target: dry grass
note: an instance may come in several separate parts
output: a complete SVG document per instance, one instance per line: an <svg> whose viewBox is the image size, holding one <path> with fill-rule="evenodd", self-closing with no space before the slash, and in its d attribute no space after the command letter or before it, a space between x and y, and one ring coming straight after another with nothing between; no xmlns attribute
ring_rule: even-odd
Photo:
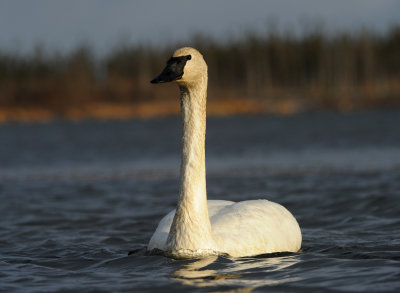
<svg viewBox="0 0 400 293"><path fill-rule="evenodd" d="M180 113L179 102L166 101L156 100L157 101L142 102L134 104L119 104L102 102L92 103L77 107L72 107L64 110L63 114L55 114L52 110L34 107L26 107L22 108L16 107L10 107L0 108L0 123L13 121L24 122L48 122L58 118L62 118L77 121L87 119L110 120L121 120L135 118L150 118L177 115ZM249 101L241 99L226 99L222 100L208 101L207 112L209 116L224 116L245 114L249 115L256 114L266 114L270 113L286 115L296 113L300 107L296 101L282 101L273 103L262 101Z"/></svg>
<svg viewBox="0 0 400 293"><path fill-rule="evenodd" d="M209 90L208 111L209 115L260 114L272 113L285 115L307 110L330 109L344 111L360 109L400 107L400 26L394 26L386 35L377 35L365 31L352 35L343 33L328 37L315 30L299 38L289 35L269 34L262 36L250 34L238 40L223 44L209 38L200 37L192 40L192 46L199 48L209 65ZM153 86L149 82L163 67L176 46L166 47L162 49L142 46L122 47L100 60L95 60L88 48L79 48L67 55L48 54L46 50L36 49L30 56L20 56L0 53L0 121L47 121L57 118L80 120L85 118L108 119L126 119L134 117L152 117L179 114L178 90L174 84Z"/></svg>

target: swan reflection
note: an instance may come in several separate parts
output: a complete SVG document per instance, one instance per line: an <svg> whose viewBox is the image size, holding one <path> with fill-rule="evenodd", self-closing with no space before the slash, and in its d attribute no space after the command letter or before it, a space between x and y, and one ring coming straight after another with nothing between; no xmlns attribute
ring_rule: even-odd
<svg viewBox="0 0 400 293"><path fill-rule="evenodd" d="M291 276L287 269L301 261L300 260L298 253L275 257L268 255L256 257L238 258L226 258L214 256L210 256L202 259L184 263L179 269L175 271L171 279L178 281L184 285L196 287L214 287L218 286L235 287L241 287L236 290L214 291L217 292L250 292L257 287L282 284L301 280L300 278Z"/></svg>

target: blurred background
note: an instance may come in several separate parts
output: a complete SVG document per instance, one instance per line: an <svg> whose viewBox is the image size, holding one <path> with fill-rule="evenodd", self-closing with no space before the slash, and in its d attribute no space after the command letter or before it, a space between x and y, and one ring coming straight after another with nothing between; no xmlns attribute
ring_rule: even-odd
<svg viewBox="0 0 400 293"><path fill-rule="evenodd" d="M270 0L164 0L0 0L0 292L395 292L399 292L400 206L400 175L400 0ZM151 85L150 80L160 72L175 49L182 46L194 46L202 52L209 67L208 113L206 146L207 198L237 201L263 198L280 203L290 210L299 222L303 235L302 252L283 256L233 259L221 257L206 267L191 261L172 261L164 257L146 255L147 244L161 218L176 206L179 184L181 137L179 92L176 84Z"/></svg>
<svg viewBox="0 0 400 293"><path fill-rule="evenodd" d="M179 113L178 93L176 85L153 86L148 83L163 67L167 59L178 46L190 45L202 51L209 66L209 115L267 113L289 114L308 110L331 109L344 111L362 109L400 107L400 2L393 0L356 0L331 2L314 0L296 1L209 1L185 1L181 0L161 1L80 1L24 0L4 1L0 3L0 121L19 120L50 120L57 117L75 119L88 118L120 118L165 116Z"/></svg>

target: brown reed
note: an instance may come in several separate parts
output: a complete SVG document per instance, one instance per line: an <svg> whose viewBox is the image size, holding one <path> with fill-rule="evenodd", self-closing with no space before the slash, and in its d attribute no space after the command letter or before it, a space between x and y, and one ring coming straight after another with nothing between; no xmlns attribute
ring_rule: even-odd
<svg viewBox="0 0 400 293"><path fill-rule="evenodd" d="M386 34L376 34L364 30L356 34L340 33L328 36L317 30L300 36L270 32L265 35L250 33L239 39L228 42L219 42L212 38L204 36L196 36L189 43L200 50L204 55L209 67L209 113L216 115L274 113L290 114L298 111L324 109L345 110L400 107L400 26L394 26ZM177 45L159 47L135 45L120 47L99 60L93 57L91 50L83 46L68 54L49 53L43 48L38 47L30 54L23 56L0 51L0 121L15 120L47 120L57 117L78 119L87 117L113 118L145 117L177 114L179 110L176 98L178 90L174 85L151 86L149 80L161 70L167 59Z"/></svg>

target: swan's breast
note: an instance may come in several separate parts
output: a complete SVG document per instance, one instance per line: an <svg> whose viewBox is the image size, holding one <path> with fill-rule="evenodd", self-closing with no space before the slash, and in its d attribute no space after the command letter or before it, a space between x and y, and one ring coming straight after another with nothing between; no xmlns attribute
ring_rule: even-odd
<svg viewBox="0 0 400 293"><path fill-rule="evenodd" d="M155 249L166 250L166 244L168 236L173 220L175 213L175 209L165 215L159 223L157 228L150 240L148 246L149 251ZM221 200L207 200L208 207L208 211L210 219L217 214L225 207L236 203L231 201Z"/></svg>

